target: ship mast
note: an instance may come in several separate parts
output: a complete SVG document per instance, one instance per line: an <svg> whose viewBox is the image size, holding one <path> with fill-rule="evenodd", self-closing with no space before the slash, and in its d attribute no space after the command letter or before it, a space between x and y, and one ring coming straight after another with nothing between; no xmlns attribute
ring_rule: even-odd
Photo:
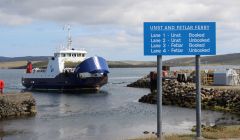
<svg viewBox="0 0 240 140"><path fill-rule="evenodd" d="M71 49L72 39L71 40L71 35L70 31L71 27L68 23L68 25L65 25L65 30L67 27L68 33L68 39L67 48L70 49Z"/></svg>

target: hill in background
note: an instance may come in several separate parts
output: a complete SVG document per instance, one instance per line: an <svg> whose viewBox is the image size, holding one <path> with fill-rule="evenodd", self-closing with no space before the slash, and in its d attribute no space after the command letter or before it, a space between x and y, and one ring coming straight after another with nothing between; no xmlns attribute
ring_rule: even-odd
<svg viewBox="0 0 240 140"><path fill-rule="evenodd" d="M236 53L232 54L227 54L223 55L209 56L201 57L201 62L202 64L211 65L240 65L240 53ZM182 58L177 58L164 61L164 64L172 66L186 66L195 65L195 57L186 57Z"/></svg>
<svg viewBox="0 0 240 140"><path fill-rule="evenodd" d="M18 57L1 57L0 55L0 62L7 62L22 61L47 61L50 56L32 56Z"/></svg>
<svg viewBox="0 0 240 140"><path fill-rule="evenodd" d="M28 56L24 57L13 57L15 58L7 57L0 57L0 68L25 68L27 63L27 61L32 61L34 67L40 67L45 68L47 65L47 63L49 56ZM207 56L201 57L201 62L202 64L211 65L240 65L240 53L233 53L235 54L230 54L211 56ZM113 68L117 68L138 67L155 67L157 62L153 61L108 61L109 67ZM163 62L164 65L175 66L190 66L195 64L195 57L184 57L182 58L178 58L167 60ZM71 64L67 64L67 66L72 67L73 67L78 64L73 64L69 63Z"/></svg>

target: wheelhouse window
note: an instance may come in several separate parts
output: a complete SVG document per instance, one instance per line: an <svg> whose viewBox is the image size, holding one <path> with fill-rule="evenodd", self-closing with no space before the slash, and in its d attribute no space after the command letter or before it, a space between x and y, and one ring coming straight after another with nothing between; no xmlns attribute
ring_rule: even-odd
<svg viewBox="0 0 240 140"><path fill-rule="evenodd" d="M63 53L62 52L61 57L65 57L66 55L67 54Z"/></svg>
<svg viewBox="0 0 240 140"><path fill-rule="evenodd" d="M71 57L71 53L67 53L67 57Z"/></svg>
<svg viewBox="0 0 240 140"><path fill-rule="evenodd" d="M76 54L74 53L71 55L74 57L76 57Z"/></svg>

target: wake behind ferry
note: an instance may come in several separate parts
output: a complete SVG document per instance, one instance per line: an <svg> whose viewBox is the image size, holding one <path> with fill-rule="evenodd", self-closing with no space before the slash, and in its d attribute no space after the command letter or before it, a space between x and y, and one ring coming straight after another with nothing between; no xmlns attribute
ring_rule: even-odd
<svg viewBox="0 0 240 140"><path fill-rule="evenodd" d="M71 47L72 42L70 32L70 27L68 27L68 40L67 47L63 48L53 54L55 55L49 59L48 65L46 69L32 68L32 63L28 61L26 72L22 78L22 85L28 90L35 90L39 91L44 90L44 91L48 90L71 91L88 90L93 91L97 91L104 85L108 82L108 76L109 70L108 65L106 61L103 57L96 56L92 57L86 59L87 52L84 50L78 50ZM79 63L75 68L68 68L64 65L67 63Z"/></svg>

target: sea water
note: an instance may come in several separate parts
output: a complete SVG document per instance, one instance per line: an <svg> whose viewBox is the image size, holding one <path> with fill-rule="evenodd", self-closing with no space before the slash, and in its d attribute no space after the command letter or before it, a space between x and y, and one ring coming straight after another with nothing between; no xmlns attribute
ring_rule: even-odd
<svg viewBox="0 0 240 140"><path fill-rule="evenodd" d="M156 105L147 104L138 102L139 98L149 93L149 89L134 88L128 87L126 85L146 75L152 70L156 70L156 68L111 68L109 76L109 83L101 88L101 92L97 93L86 94L82 93L77 94L65 93L33 92L33 96L35 97L37 104L37 115L34 117L17 119L5 120L0 121L0 130L8 132L13 132L13 135L3 137L3 140L85 140L119 140L140 137L144 131L156 132ZM191 129L195 124L195 109L182 108L173 106L163 106L163 122L162 127L164 133L191 133ZM4 70L0 70L0 79L5 80L5 91L8 95L12 92L19 92L24 88L21 84L21 77L25 70ZM229 114L224 114L219 112L209 111L202 111L202 124L213 124L221 118L232 118L233 116Z"/></svg>

